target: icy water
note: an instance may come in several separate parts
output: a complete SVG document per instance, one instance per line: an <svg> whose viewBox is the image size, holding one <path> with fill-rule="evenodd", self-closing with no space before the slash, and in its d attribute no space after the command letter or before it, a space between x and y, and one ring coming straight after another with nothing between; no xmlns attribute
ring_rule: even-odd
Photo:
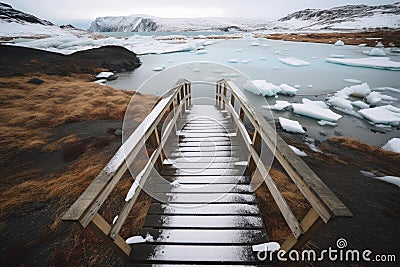
<svg viewBox="0 0 400 267"><path fill-rule="evenodd" d="M325 62L326 58L332 55L339 55L345 58L362 58L369 57L362 52L368 51L372 48L353 46L337 46L329 44L322 44L278 41L263 39L241 39L239 40L224 40L212 45L204 47L206 52L198 54L194 52L183 52L155 55L145 55L140 57L143 65L133 72L119 74L120 78L107 84L122 89L138 89L148 79L155 74L162 78L154 81L141 88L140 92L161 95L170 88L178 79L183 78L193 81L202 81L211 82L223 78L237 79L238 73L242 73L253 80L262 79L278 85L284 83L294 86L296 85L299 89L296 97L278 97L291 102L301 102L301 98L305 97L314 100L323 100L326 94L333 93L347 86L354 85L344 79L354 79L368 83L371 88L387 87L400 88L400 76L398 71L346 66ZM307 134L316 139L325 139L333 135L341 135L354 138L375 145L380 145L393 137L400 137L400 131L394 128L389 133L375 133L370 130L374 127L364 120L336 112L344 116L338 123L338 127L324 126L317 125L317 120L295 115L291 112L284 112L274 112L275 120L280 116L297 120L307 128ZM255 107L267 117L269 113L260 106L266 105L265 99L269 104L274 104L277 98L256 96L246 92L247 96ZM309 62L310 65L297 67L281 63L278 58L292 57ZM211 85L203 87L197 96L213 97L214 92ZM400 61L400 55L388 54L393 61ZM383 93L399 98L399 94L383 90ZM197 61L206 61L219 63L227 66L202 63ZM153 68L164 67L167 71L155 72ZM176 67L168 71L170 67L190 62L197 62ZM400 108L399 102L397 101L391 104ZM243 83L238 81L239 88L243 89ZM227 67L234 67L237 71L232 71ZM320 134L322 129L326 136Z"/></svg>

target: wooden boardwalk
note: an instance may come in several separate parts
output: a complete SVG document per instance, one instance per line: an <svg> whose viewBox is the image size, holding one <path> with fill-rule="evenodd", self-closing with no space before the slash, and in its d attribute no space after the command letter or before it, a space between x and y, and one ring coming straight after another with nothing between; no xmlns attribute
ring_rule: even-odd
<svg viewBox="0 0 400 267"><path fill-rule="evenodd" d="M293 249L300 249L325 224L337 217L350 217L351 213L320 179L288 146L260 114L251 107L245 97L232 81L220 80L216 85L215 105L192 104L190 81L180 80L163 97L144 121L138 126L92 183L64 215L62 220L78 222L83 228L89 228L127 259L127 266L145 266L228 265L258 266L270 263L257 260L257 254L252 251L252 245L268 242L265 228L254 192L253 178L257 176L265 183L291 232L287 239L281 245L281 249L287 252ZM113 222L107 222L99 211L128 168L134 166L136 155L146 146L154 148L145 166L135 177L124 204ZM311 206L304 218L297 218L269 173L269 167L264 155L278 163ZM153 198L141 234L147 242L128 245L120 234L122 227L130 227L125 223L143 187ZM250 131L244 126L245 121L255 130Z"/></svg>
<svg viewBox="0 0 400 267"><path fill-rule="evenodd" d="M154 241L133 245L129 261L134 267L140 263L155 264L249 264L260 263L252 251L251 245L267 242L266 231L260 215L256 197L250 187L250 176L244 176L246 167L234 164L238 162L247 162L249 154L243 152L236 133L236 129L232 127L232 120L227 113L222 113L218 106L206 105L193 105L177 123L183 125L179 134L179 142L170 149L166 149L168 159L175 164L165 166L161 171L167 182L154 185L154 191L158 194L159 200L154 199L149 210L141 236L152 234ZM175 181L174 185L169 184Z"/></svg>

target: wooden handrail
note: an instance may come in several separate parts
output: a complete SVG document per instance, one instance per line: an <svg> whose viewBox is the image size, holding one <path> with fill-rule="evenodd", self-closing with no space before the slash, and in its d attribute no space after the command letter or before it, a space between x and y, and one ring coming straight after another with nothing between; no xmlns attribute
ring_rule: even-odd
<svg viewBox="0 0 400 267"><path fill-rule="evenodd" d="M264 117L253 108L245 96L237 86L232 82L224 79L217 82L216 89L216 97L217 105L227 109L231 114L249 150L251 159L255 166L253 174L258 171L264 179L275 201L292 232L292 234L281 247L287 251L294 248L299 248L311 237L310 233L314 233L318 227L336 217L351 217L352 213L348 209L309 167L305 164L303 160L290 149L287 144L274 130ZM258 136L262 139L274 155L312 207L300 223L297 220L271 178L264 164L261 160L252 140L249 141L249 135L243 124L245 114L255 130L253 140ZM234 107L236 101L239 105L239 115L234 108ZM230 99L228 99L227 91L230 91Z"/></svg>
<svg viewBox="0 0 400 267"><path fill-rule="evenodd" d="M131 252L118 234L140 192L141 188L145 182L155 162L161 157L163 144L165 141L161 142L158 133L157 126L167 112L171 111L177 101L179 104L175 110L178 110L173 117L171 122L167 128L164 134L170 134L177 119L180 115L181 110L189 104L191 100L191 95L190 82L182 79L177 82L171 89L164 94L162 98L150 113L118 150L112 158L90 185L74 203L64 215L62 220L67 221L78 221L84 229L89 226L98 233L118 251L126 255ZM110 226L97 212L132 163L140 150L144 147L146 140L153 137L157 141L156 148L142 172L141 178L139 182L138 187L131 199L127 201L114 225Z"/></svg>

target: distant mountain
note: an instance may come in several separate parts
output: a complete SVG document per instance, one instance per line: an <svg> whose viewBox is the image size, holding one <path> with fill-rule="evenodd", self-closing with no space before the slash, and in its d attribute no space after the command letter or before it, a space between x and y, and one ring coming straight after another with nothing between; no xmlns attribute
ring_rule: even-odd
<svg viewBox="0 0 400 267"><path fill-rule="evenodd" d="M400 2L397 3L377 6L359 5L348 5L336 7L328 9L306 9L292 13L278 20L279 22L288 23L292 25L298 25L298 29L351 29L374 28L380 28L384 27L393 28L400 28Z"/></svg>
<svg viewBox="0 0 400 267"><path fill-rule="evenodd" d="M138 15L96 18L90 25L89 31L94 32L150 32L154 31L161 32L188 31L243 31L276 30L320 30L324 29L341 30L357 30L369 28L400 28L400 2L395 4L375 6L361 5L350 5L337 7L323 10L319 9L307 9L295 12L282 18L277 21L258 19L232 18L161 18L144 15Z"/></svg>
<svg viewBox="0 0 400 267"><path fill-rule="evenodd" d="M25 23L41 24L42 25L52 26L54 24L50 22L45 20L40 19L30 14L25 13L18 10L13 9L12 6L4 3L0 3L0 21L8 22Z"/></svg>
<svg viewBox="0 0 400 267"><path fill-rule="evenodd" d="M132 15L130 16L104 17L96 18L91 24L88 30L92 32L154 32L152 31L163 32L190 31L252 31L265 29L271 27L271 21L258 19L232 18L215 18L211 17L203 18L162 18L145 15Z"/></svg>

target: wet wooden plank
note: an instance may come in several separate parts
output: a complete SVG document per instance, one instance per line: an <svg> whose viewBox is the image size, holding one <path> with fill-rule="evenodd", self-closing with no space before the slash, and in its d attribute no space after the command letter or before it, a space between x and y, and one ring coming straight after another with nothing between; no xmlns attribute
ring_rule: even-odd
<svg viewBox="0 0 400 267"><path fill-rule="evenodd" d="M206 194L200 193L185 194L177 193L160 193L158 194L153 194L153 202L158 202L180 204L195 204L200 203L204 204L213 203L237 203L258 204L257 200L254 194L230 193L210 193Z"/></svg>
<svg viewBox="0 0 400 267"><path fill-rule="evenodd" d="M230 162L189 162L183 163L185 162L174 163L170 165L164 165L163 169L167 170L172 169L170 170L177 169L184 169L188 170L193 169L193 170L198 169L206 169L204 168L211 169L241 169L246 167L245 165L244 167L245 161L240 162L236 161L232 161Z"/></svg>
<svg viewBox="0 0 400 267"><path fill-rule="evenodd" d="M239 184L241 185L235 184L181 184L177 185L167 184L154 184L151 189L153 193L170 193L168 192L177 193L225 193L229 192L236 193L252 193L250 185L244 184Z"/></svg>
<svg viewBox="0 0 400 267"><path fill-rule="evenodd" d="M172 162L179 163L192 163L197 162L195 163L204 162L222 163L231 162L237 162L241 160L237 157L233 157L227 156L226 157L220 156L216 157L212 156L203 156L201 157L188 157L176 158L170 159L174 161Z"/></svg>
<svg viewBox="0 0 400 267"><path fill-rule="evenodd" d="M219 244L221 245L226 244L234 245L251 244L263 243L267 242L267 237L265 229L227 229L223 230L219 229L199 229L195 230L191 229L146 229L146 228L139 231L142 236L149 234L153 237L152 241L146 242L149 244L212 244L214 245Z"/></svg>
<svg viewBox="0 0 400 267"><path fill-rule="evenodd" d="M205 176L211 175L216 176L214 175L227 176L232 175L239 176L244 174L243 168L239 168L237 167L234 169L194 169L190 170L180 169L176 169L162 168L164 169L160 171L161 175L168 175L166 176L173 175L185 175L202 176L207 175Z"/></svg>
<svg viewBox="0 0 400 267"><path fill-rule="evenodd" d="M171 229L264 229L264 225L260 216L221 215L170 215L150 214L145 218L144 228Z"/></svg>
<svg viewBox="0 0 400 267"><path fill-rule="evenodd" d="M251 180L249 176L164 176L167 180L172 182L176 180L178 182L181 184L210 184L208 183L217 184L227 184L231 183L236 184L249 184Z"/></svg>
<svg viewBox="0 0 400 267"><path fill-rule="evenodd" d="M176 205L164 204L152 203L148 211L148 214L154 214L177 215L254 215L259 214L259 207L255 204L222 204L214 203L206 205L190 204L184 204Z"/></svg>
<svg viewBox="0 0 400 267"><path fill-rule="evenodd" d="M250 263L257 264L262 263L257 258L256 253L253 252L250 245L219 246L201 245L162 245L140 244L136 244L132 246L131 259L135 262L160 263L181 263L190 264L194 263L201 264L237 264Z"/></svg>
<svg viewBox="0 0 400 267"><path fill-rule="evenodd" d="M242 151L243 148L239 146L227 145L221 146L223 145L217 146L203 146L202 145L198 146L182 147L174 146L166 147L165 150L173 153L176 152L207 152L226 151L230 151L234 152L238 151Z"/></svg>

